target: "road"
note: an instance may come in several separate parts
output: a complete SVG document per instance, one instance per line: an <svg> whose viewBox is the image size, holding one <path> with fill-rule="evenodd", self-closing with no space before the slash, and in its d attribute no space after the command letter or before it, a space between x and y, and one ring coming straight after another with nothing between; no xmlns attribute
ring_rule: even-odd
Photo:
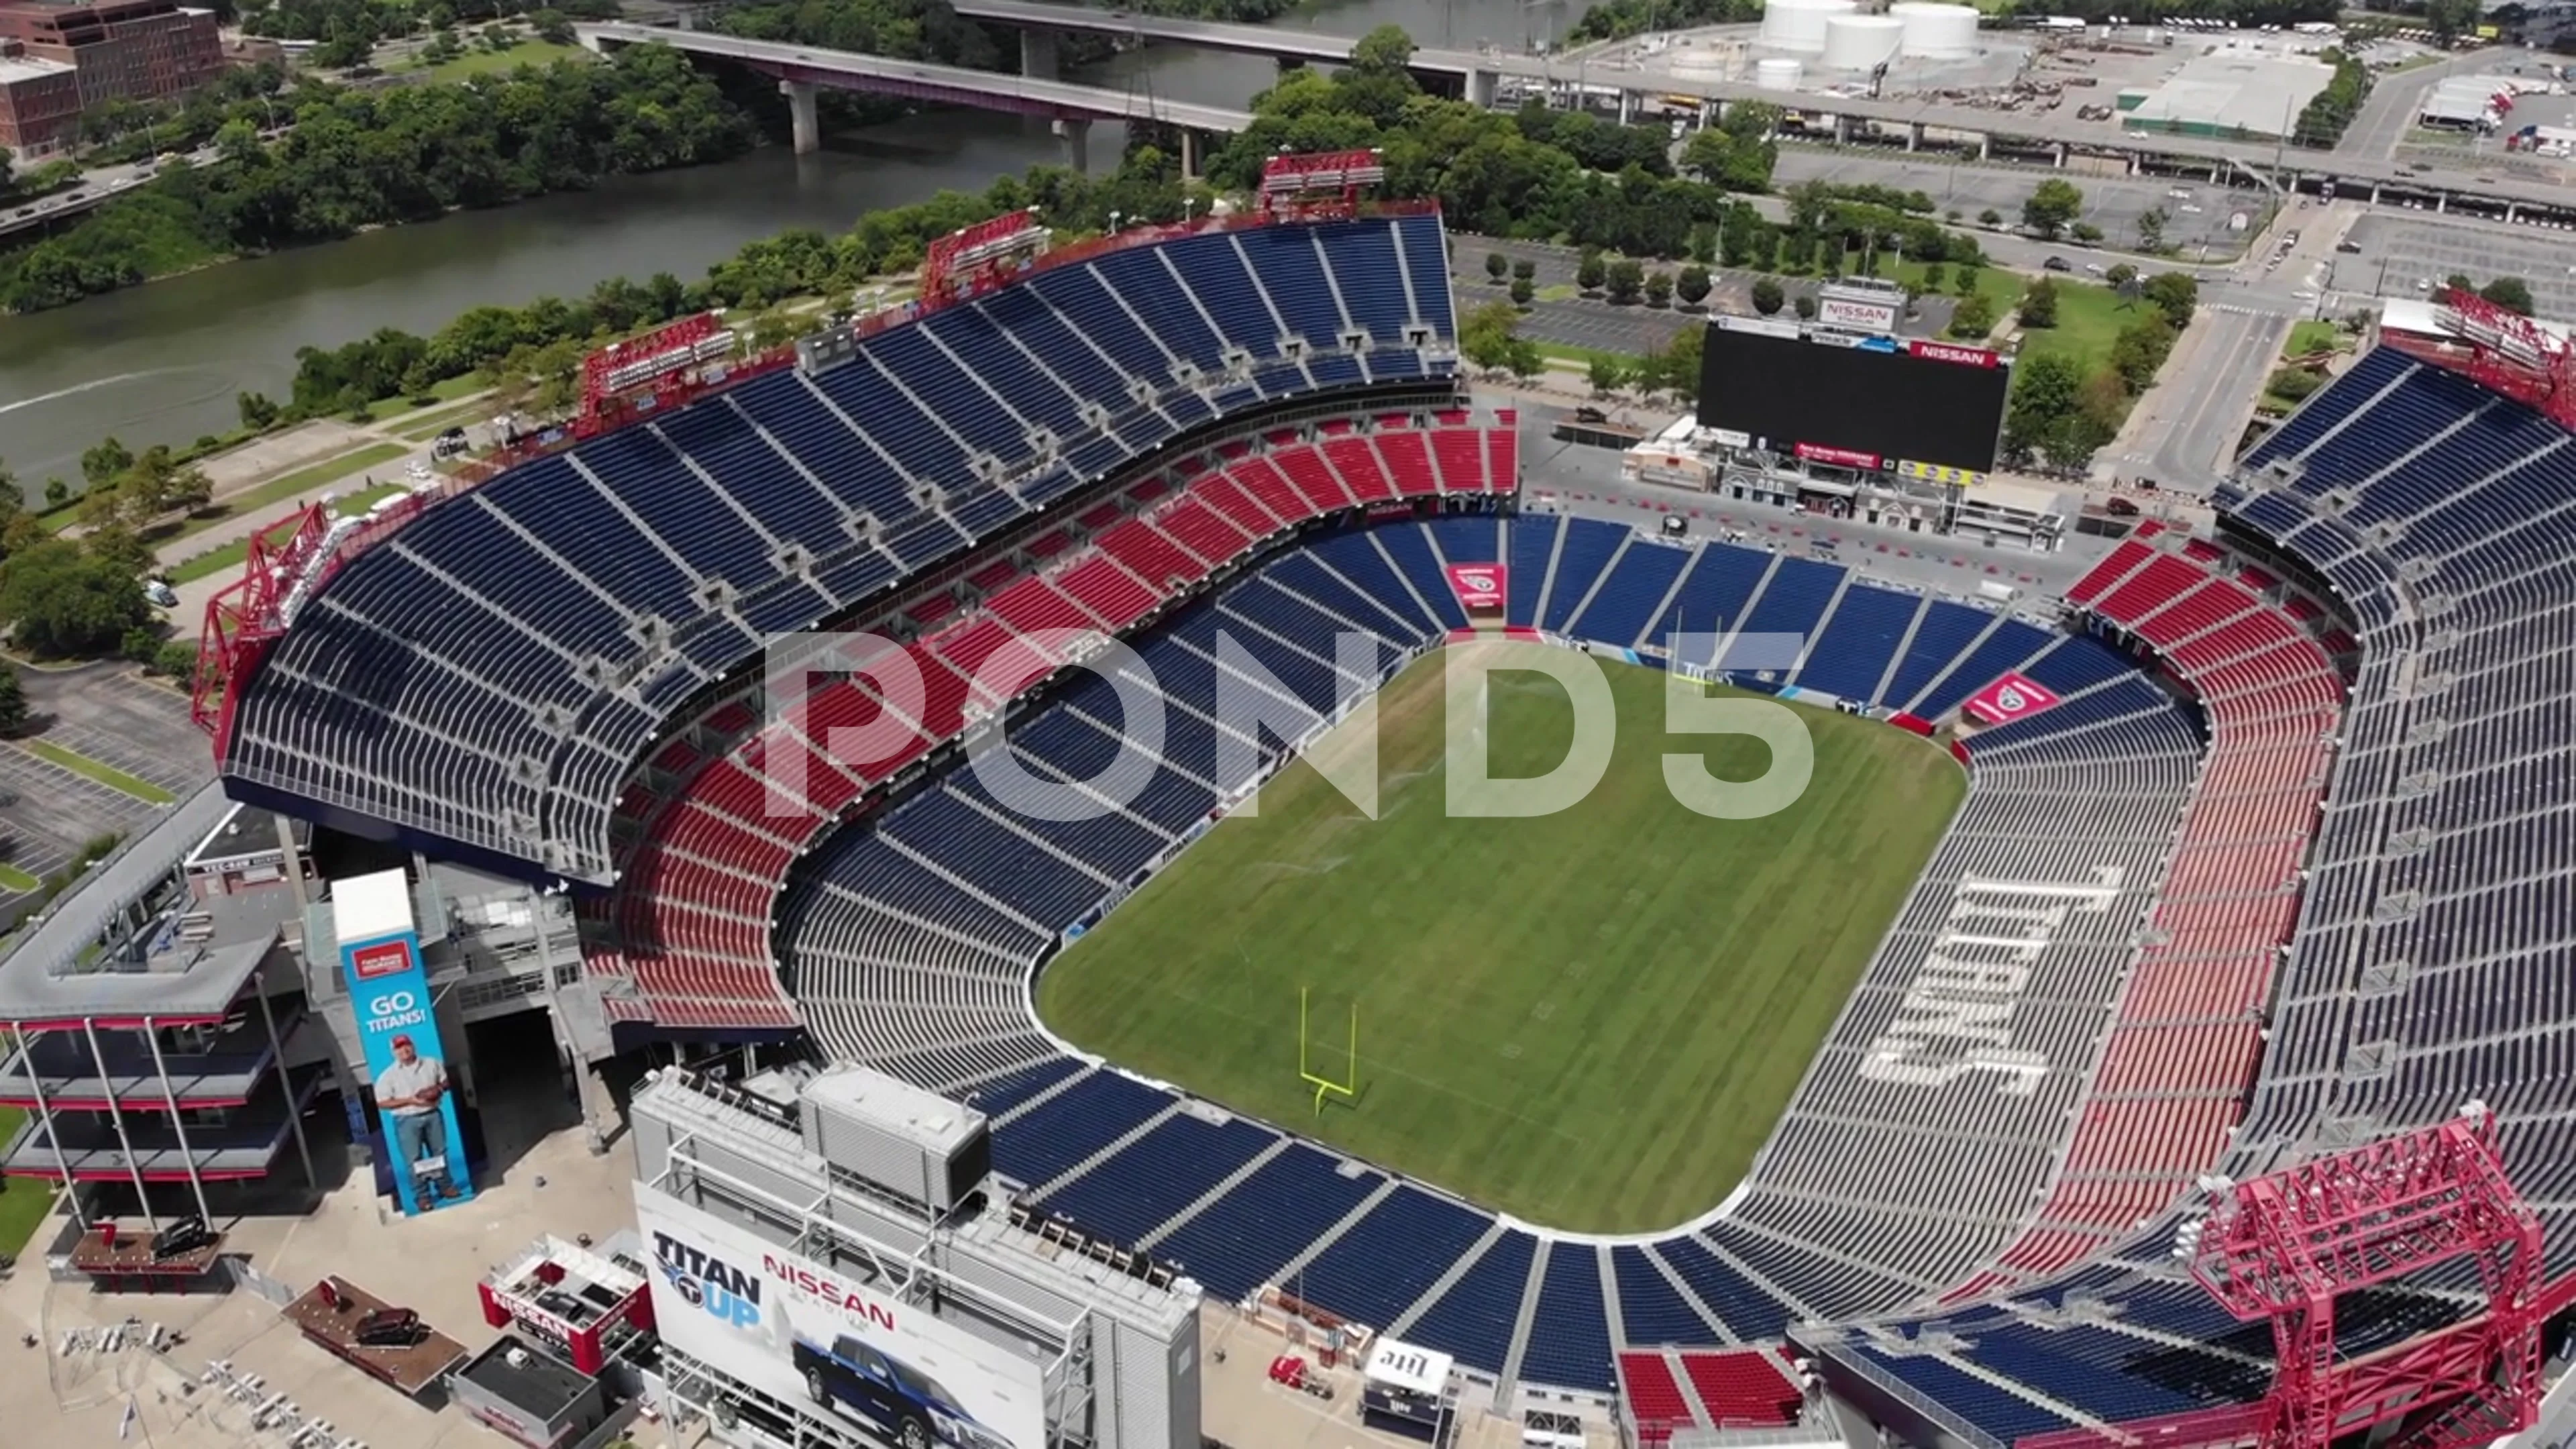
<svg viewBox="0 0 2576 1449"><path fill-rule="evenodd" d="M101 167L86 171L76 186L11 206L0 214L0 237L93 208L150 179L164 163L159 157L132 163ZM192 166L204 166L221 158L212 147L205 147L179 158Z"/></svg>

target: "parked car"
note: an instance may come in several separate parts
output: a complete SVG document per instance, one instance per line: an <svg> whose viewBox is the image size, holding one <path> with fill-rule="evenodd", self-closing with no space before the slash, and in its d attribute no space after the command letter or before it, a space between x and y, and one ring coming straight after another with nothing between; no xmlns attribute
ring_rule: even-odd
<svg viewBox="0 0 2576 1449"><path fill-rule="evenodd" d="M179 600L174 590L166 580L155 578L146 581L144 589L148 602L157 607L166 609L178 607Z"/></svg>
<svg viewBox="0 0 2576 1449"><path fill-rule="evenodd" d="M2055 272L2069 272L2073 270L2072 264L2062 257L2052 255L2044 260L2042 264L2044 270Z"/></svg>
<svg viewBox="0 0 2576 1449"><path fill-rule="evenodd" d="M949 1390L916 1369L852 1335L839 1335L828 1349L798 1338L792 1347L793 1360L815 1405L839 1408L878 1425L902 1449L1015 1449L1002 1435L974 1419Z"/></svg>

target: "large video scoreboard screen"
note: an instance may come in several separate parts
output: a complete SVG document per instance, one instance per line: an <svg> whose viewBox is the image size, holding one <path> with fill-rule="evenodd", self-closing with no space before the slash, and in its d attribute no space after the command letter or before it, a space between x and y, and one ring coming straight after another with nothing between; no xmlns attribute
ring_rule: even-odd
<svg viewBox="0 0 2576 1449"><path fill-rule="evenodd" d="M1712 320L1705 339L1698 416L1700 426L1727 434L1730 443L1860 468L1894 469L1903 464L1981 472L1992 470L2011 374L2007 360L1985 349L1918 340L1801 338L1792 323L1731 317Z"/></svg>

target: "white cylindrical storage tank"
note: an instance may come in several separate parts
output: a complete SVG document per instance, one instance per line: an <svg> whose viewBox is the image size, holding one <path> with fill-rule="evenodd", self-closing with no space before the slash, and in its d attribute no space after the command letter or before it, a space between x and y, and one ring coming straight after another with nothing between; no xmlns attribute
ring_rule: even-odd
<svg viewBox="0 0 2576 1449"><path fill-rule="evenodd" d="M1906 23L1893 15L1840 15L1829 18L1825 25L1822 64L1828 69L1866 71L1896 58Z"/></svg>
<svg viewBox="0 0 2576 1449"><path fill-rule="evenodd" d="M1775 57L1759 60L1755 68L1755 83L1761 90L1793 92L1801 87L1803 80L1803 63L1793 58Z"/></svg>
<svg viewBox="0 0 2576 1449"><path fill-rule="evenodd" d="M1759 38L1763 44L1780 49L1805 52L1821 51L1825 44L1827 23L1831 18L1850 16L1857 9L1856 0L1769 0L1765 7Z"/></svg>
<svg viewBox="0 0 2576 1449"><path fill-rule="evenodd" d="M1887 12L1903 21L1902 53L1909 58L1953 60L1969 58L1974 54L1978 14L1972 6L1925 0L1899 0Z"/></svg>
<svg viewBox="0 0 2576 1449"><path fill-rule="evenodd" d="M1717 46L1685 42L1672 48L1668 53L1668 65L1675 76L1696 79L1722 80L1727 78L1728 62L1726 53Z"/></svg>

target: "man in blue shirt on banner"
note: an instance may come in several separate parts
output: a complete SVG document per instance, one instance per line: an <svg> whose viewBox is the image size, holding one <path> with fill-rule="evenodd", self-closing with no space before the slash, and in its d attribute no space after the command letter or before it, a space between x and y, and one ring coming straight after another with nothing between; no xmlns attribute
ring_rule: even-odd
<svg viewBox="0 0 2576 1449"><path fill-rule="evenodd" d="M418 1054L410 1035L395 1035L390 1042L395 1060L378 1073L373 1084L378 1106L386 1118L398 1169L413 1174L420 1206L427 1207L449 1200L462 1200L449 1181L446 1160L448 1148L440 1104L448 1083L442 1062Z"/></svg>

